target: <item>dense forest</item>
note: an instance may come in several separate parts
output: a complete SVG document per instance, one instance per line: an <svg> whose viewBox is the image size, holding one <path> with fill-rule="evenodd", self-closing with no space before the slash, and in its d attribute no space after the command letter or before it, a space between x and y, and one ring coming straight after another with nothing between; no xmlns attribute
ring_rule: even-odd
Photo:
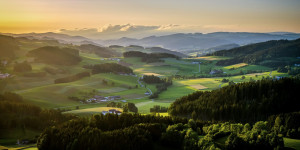
<svg viewBox="0 0 300 150"><path fill-rule="evenodd" d="M284 136L291 138L300 139L300 112L293 112L291 113L282 113L275 115L270 116L267 121L268 121L268 127L278 134L282 134Z"/></svg>
<svg viewBox="0 0 300 150"><path fill-rule="evenodd" d="M179 57L175 55L167 53L150 53L150 54L137 51L127 51L129 52L124 52L123 55L125 57L141 57L142 62L150 63L155 62L164 62L164 60L159 59L162 58L176 58L178 59Z"/></svg>
<svg viewBox="0 0 300 150"><path fill-rule="evenodd" d="M79 46L78 45L78 49L82 52L87 53L93 53L101 57L107 58L111 57L120 56L120 54L119 54L114 50L110 48L97 46L96 45L88 44L84 44Z"/></svg>
<svg viewBox="0 0 300 150"><path fill-rule="evenodd" d="M92 69L92 73L94 74L101 73L121 73L132 74L133 72L134 71L130 68L122 65L120 65L116 63L105 63L103 64L98 64L94 65L84 66L84 68Z"/></svg>
<svg viewBox="0 0 300 150"><path fill-rule="evenodd" d="M182 116L191 117L195 119L206 120L234 121L237 122L253 122L261 120L266 120L269 116L281 113L285 113L299 111L300 102L298 92L300 88L300 78L284 78L278 80L264 79L260 81L255 81L235 84L211 91L198 91L192 94L177 99L169 108L169 113L173 116Z"/></svg>
<svg viewBox="0 0 300 150"><path fill-rule="evenodd" d="M31 51L29 51L27 55L30 57L34 57L36 62L41 62L49 64L62 65L74 65L78 64L81 60L80 56L79 55L79 51L75 49L67 48L62 48L51 46L46 46L44 47L38 48Z"/></svg>
<svg viewBox="0 0 300 150"><path fill-rule="evenodd" d="M6 92L0 95L0 130L22 129L24 133L28 129L32 129L37 130L41 132L43 130L47 127L56 125L75 118L75 116L69 115L62 115L60 111L51 109L43 109L37 106L25 102L22 97L14 93ZM26 139L28 140L32 140L33 143L35 143L37 139Z"/></svg>
<svg viewBox="0 0 300 150"><path fill-rule="evenodd" d="M252 44L228 50L224 50L215 52L208 55L217 56L223 56L232 57L234 58L223 60L221 60L216 63L216 65L224 66L231 65L239 63L258 64L271 67L277 67L281 66L292 65L295 63L299 63L300 61L300 60L296 61L290 61L292 60L287 61L280 58L289 57L293 57L295 58L300 56L300 39L295 40L291 41L286 40L270 41L260 43Z"/></svg>
<svg viewBox="0 0 300 150"><path fill-rule="evenodd" d="M213 124L210 122L205 122L176 118L155 116L151 115L144 115L124 113L120 115L109 114L105 115L95 115L91 118L80 118L69 121L61 125L47 128L39 137L37 145L40 150L55 149L77 150L84 149L99 149L132 150L169 149L224 149L232 150L237 149L279 149L284 147L283 139L270 130L267 123L261 121L256 123L252 126L249 124L243 124L219 123ZM221 138L226 140L223 142L219 142Z"/></svg>

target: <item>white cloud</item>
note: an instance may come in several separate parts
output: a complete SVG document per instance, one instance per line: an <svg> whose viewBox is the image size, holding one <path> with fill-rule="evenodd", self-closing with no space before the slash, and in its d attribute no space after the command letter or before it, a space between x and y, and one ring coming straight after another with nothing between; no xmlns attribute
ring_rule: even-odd
<svg viewBox="0 0 300 150"><path fill-rule="evenodd" d="M98 28L94 28L72 29L74 30L66 29L62 29L58 32L75 36L76 35L78 35L83 36L94 39L115 39L123 37L140 38L142 38L147 36L158 35L156 36L176 33L182 33L201 32L206 31L211 32L225 30L229 30L237 27L239 25L183 25L172 24L164 25L151 26L141 25L128 24L118 25L113 25L109 24L97 29Z"/></svg>

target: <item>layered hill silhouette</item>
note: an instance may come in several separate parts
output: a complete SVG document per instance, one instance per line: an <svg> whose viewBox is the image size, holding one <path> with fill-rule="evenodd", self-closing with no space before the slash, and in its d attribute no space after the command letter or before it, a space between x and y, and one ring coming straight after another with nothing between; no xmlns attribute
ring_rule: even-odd
<svg viewBox="0 0 300 150"><path fill-rule="evenodd" d="M223 56L232 57L234 58L219 61L217 64L223 66L230 65L238 63L259 64L273 67L275 66L286 65L290 65L286 63L296 63L300 62L300 58L299 60L292 61L283 58L290 57L295 58L300 57L300 39L296 39L298 40L287 41L289 40L274 40L260 43L252 44L228 50L224 50L213 53L209 55L218 56Z"/></svg>

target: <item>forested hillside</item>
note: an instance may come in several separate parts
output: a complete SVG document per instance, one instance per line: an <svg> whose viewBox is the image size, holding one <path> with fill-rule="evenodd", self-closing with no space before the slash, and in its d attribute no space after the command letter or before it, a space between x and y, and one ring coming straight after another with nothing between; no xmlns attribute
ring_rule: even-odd
<svg viewBox="0 0 300 150"><path fill-rule="evenodd" d="M18 43L15 39L15 38L8 36L0 35L0 59L6 59L4 58L8 59L7 58L11 59L15 57L15 51L19 50Z"/></svg>
<svg viewBox="0 0 300 150"><path fill-rule="evenodd" d="M254 44L252 44L236 48L234 48L230 50L224 50L215 52L209 55L216 56L222 56L233 57L232 59L222 60L218 61L216 65L224 66L238 63L259 64L267 66L276 67L284 65L289 65L295 63L290 61L288 62L284 60L283 60L279 58L289 57L293 57L295 58L300 56L300 39L295 40L291 41L286 40L270 41ZM295 61L298 62L300 61Z"/></svg>
<svg viewBox="0 0 300 150"><path fill-rule="evenodd" d="M268 116L280 113L285 113L299 111L300 102L298 92L300 88L300 78L284 78L279 80L264 79L260 81L246 82L224 87L223 88L211 91L198 91L194 93L176 100L169 108L169 113L174 116L182 116L191 117L195 119L206 120L234 121L237 122L253 122L261 120L266 120Z"/></svg>
<svg viewBox="0 0 300 150"><path fill-rule="evenodd" d="M64 65L73 65L78 64L81 60L80 56L79 55L79 51L75 49L67 48L62 48L51 46L47 46L39 48L33 50L29 52L28 53L27 55L31 57L34 57L36 62L41 62L49 64Z"/></svg>
<svg viewBox="0 0 300 150"><path fill-rule="evenodd" d="M88 53L93 53L101 57L109 58L110 57L120 56L121 54L118 53L114 50L110 48L97 46L96 45L88 44L85 44L78 46L78 50L79 48L81 52Z"/></svg>

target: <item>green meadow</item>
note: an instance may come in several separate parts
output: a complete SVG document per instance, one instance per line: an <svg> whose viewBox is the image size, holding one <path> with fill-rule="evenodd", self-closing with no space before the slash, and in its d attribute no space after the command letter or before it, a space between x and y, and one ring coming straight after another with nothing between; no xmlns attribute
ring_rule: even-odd
<svg viewBox="0 0 300 150"><path fill-rule="evenodd" d="M92 110L102 107L106 107L107 102L84 104L70 99L69 97L78 97L85 100L91 98L95 95L106 96L121 96L122 100L135 103L138 108L140 113L150 113L150 108L156 105L167 107L176 99L199 90L208 91L220 88L229 84L221 81L227 79L236 83L254 80L259 80L266 77L282 76L286 76L287 74L277 72L267 67L257 65L237 64L229 66L216 66L215 64L218 60L227 59L229 57L223 57L211 56L183 59L165 58L163 62L149 63L141 62L141 58L119 58L123 61L129 64L137 76L129 76L106 73L91 75L80 80L68 83L54 84L55 79L64 77L88 70L81 66L92 64L111 63L117 63L117 61L106 59L90 53L80 53L82 60L78 65L68 66L62 66L48 65L40 63L32 63L33 72L41 72L46 67L65 70L65 73L52 75L48 74L44 77L25 77L20 73L10 81L5 90L13 91L23 96L29 102L45 108L56 108L68 110L75 111L77 106L87 112L91 109L90 114L95 113ZM178 75L189 77L194 77L195 79L173 79L173 85L166 90L159 94L158 98L154 99L149 99L144 93L148 91L145 87L141 87L138 82L138 78L143 75L154 75L162 77L166 77ZM249 74L227 77L219 77L209 78L209 71L213 69L221 69L227 74L231 74L245 72L248 70L262 71L262 73ZM155 84L147 84L140 82L153 92L157 91L156 90ZM199 73L199 64L193 64L194 61L201 62ZM206 75L206 78L196 78L199 75ZM102 83L103 80L109 81L107 85ZM245 79L241 78L245 75Z"/></svg>

